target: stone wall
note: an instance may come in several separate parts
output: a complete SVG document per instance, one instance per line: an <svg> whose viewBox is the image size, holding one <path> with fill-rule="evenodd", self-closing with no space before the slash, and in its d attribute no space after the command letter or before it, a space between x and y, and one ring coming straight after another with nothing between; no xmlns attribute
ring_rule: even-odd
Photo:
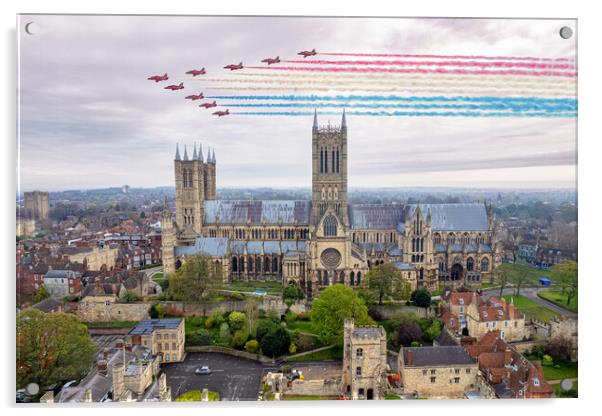
<svg viewBox="0 0 602 416"><path fill-rule="evenodd" d="M138 321L149 318L148 312L151 306L151 302L125 303L117 302L115 296L88 296L81 300L76 311L77 316L83 321L90 322L125 321Z"/></svg>
<svg viewBox="0 0 602 416"><path fill-rule="evenodd" d="M191 353L198 352L219 353L238 357L256 361L263 363L273 363L273 360L260 354L254 354L243 351L233 349L224 347L216 346L186 346L185 351Z"/></svg>
<svg viewBox="0 0 602 416"><path fill-rule="evenodd" d="M417 392L419 397L430 398L463 398L465 391L474 389L478 372L478 363L466 365L411 367L402 367L401 375L405 393ZM458 375L454 372L459 369ZM458 384L454 381L458 378Z"/></svg>
<svg viewBox="0 0 602 416"><path fill-rule="evenodd" d="M165 309L166 314L170 315L185 316L209 316L215 310L221 309L226 312L245 310L246 301L231 301L205 302L198 304L188 304L181 302L166 301L161 303ZM279 314L284 314L288 306L280 299L269 298L267 299L256 300L259 308L267 311L274 310ZM291 310L296 313L305 312L309 310L303 302L297 302L291 306Z"/></svg>
<svg viewBox="0 0 602 416"><path fill-rule="evenodd" d="M421 317L428 317L436 315L434 308L429 308L427 309L420 307L402 304L389 304L387 305L375 305L371 306L371 309L375 309L377 311L382 315L384 319L390 319L401 313L413 313Z"/></svg>
<svg viewBox="0 0 602 416"><path fill-rule="evenodd" d="M340 395L340 381L335 379L329 379L325 380L321 379L311 380L301 380L297 379L291 383L290 388L284 393L287 395L329 396L336 396Z"/></svg>

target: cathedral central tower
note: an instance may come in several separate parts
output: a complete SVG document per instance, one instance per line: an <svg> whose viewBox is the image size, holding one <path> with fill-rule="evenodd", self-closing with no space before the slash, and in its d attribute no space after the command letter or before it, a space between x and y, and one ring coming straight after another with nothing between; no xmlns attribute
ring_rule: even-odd
<svg viewBox="0 0 602 416"><path fill-rule="evenodd" d="M317 113L314 114L314 120L312 130L312 223L317 224L325 213L330 210L335 213L344 228L349 227L347 177L347 128L344 110L340 126L318 126Z"/></svg>

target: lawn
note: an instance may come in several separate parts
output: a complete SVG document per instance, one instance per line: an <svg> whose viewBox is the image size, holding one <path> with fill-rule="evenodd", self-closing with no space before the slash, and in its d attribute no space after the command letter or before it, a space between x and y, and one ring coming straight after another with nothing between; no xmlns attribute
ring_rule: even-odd
<svg viewBox="0 0 602 416"><path fill-rule="evenodd" d="M568 362L560 361L562 362L556 362L551 366L542 366L546 380L561 380L567 378L578 378L578 363ZM554 368L559 367L561 368Z"/></svg>
<svg viewBox="0 0 602 416"><path fill-rule="evenodd" d="M312 322L308 321L295 320L291 322L287 322L287 328L291 330L297 330L301 332L309 333L314 334L314 330L313 332L311 325L311 323Z"/></svg>
<svg viewBox="0 0 602 416"><path fill-rule="evenodd" d="M232 283L223 286L223 290L228 290L244 292L253 292L257 290L263 290L270 294L281 294L283 290L282 282L269 281L265 282L257 281L233 281Z"/></svg>
<svg viewBox="0 0 602 416"><path fill-rule="evenodd" d="M152 276L152 280L158 284L160 284L164 281L166 280L163 272L158 272Z"/></svg>
<svg viewBox="0 0 602 416"><path fill-rule="evenodd" d="M386 392L384 394L385 400L401 400L400 396L398 395L393 394Z"/></svg>
<svg viewBox="0 0 602 416"><path fill-rule="evenodd" d="M175 401L183 402L194 401L201 401L202 391L200 390L192 390L182 394L175 399ZM208 391L208 401L220 401L219 393L212 391Z"/></svg>
<svg viewBox="0 0 602 416"><path fill-rule="evenodd" d="M518 296L514 295L506 295L502 297L509 303L512 299L516 308L525 314L526 319L535 319L543 322L547 322L554 318L557 314L550 310L521 295Z"/></svg>
<svg viewBox="0 0 602 416"><path fill-rule="evenodd" d="M577 297L572 299L569 305L566 304L567 296L558 290L546 290L538 292L538 296L555 304L561 307L569 310L573 312L577 313L578 309L578 301Z"/></svg>
<svg viewBox="0 0 602 416"><path fill-rule="evenodd" d="M314 361L323 361L328 360L343 359L343 352L342 348L333 347L333 348L328 349L304 355L300 357L295 357L285 361L291 362Z"/></svg>
<svg viewBox="0 0 602 416"><path fill-rule="evenodd" d="M121 328L134 327L139 323L136 321L108 321L106 322L83 322L90 328Z"/></svg>
<svg viewBox="0 0 602 416"><path fill-rule="evenodd" d="M574 397L574 398L578 397L578 381L574 381L571 390L567 391L562 390L562 389L559 384L553 384L552 386L554 390L555 394L555 397L560 398L567 398Z"/></svg>

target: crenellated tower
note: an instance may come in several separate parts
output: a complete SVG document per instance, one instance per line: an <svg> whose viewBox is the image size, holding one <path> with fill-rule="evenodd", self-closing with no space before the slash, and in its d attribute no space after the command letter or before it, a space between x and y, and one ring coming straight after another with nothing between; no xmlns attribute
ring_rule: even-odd
<svg viewBox="0 0 602 416"><path fill-rule="evenodd" d="M172 212L169 208L166 195L164 202L164 206L162 214L161 228L162 254L162 260L164 268L165 277L175 271L175 267L174 248L176 241Z"/></svg>

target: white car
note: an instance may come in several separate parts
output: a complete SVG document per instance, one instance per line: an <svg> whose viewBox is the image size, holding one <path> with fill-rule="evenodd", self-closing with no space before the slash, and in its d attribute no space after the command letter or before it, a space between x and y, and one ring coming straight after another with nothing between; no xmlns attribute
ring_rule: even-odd
<svg viewBox="0 0 602 416"><path fill-rule="evenodd" d="M211 374L211 371L209 367L207 366L203 366L196 369L195 372L198 375L206 375Z"/></svg>

